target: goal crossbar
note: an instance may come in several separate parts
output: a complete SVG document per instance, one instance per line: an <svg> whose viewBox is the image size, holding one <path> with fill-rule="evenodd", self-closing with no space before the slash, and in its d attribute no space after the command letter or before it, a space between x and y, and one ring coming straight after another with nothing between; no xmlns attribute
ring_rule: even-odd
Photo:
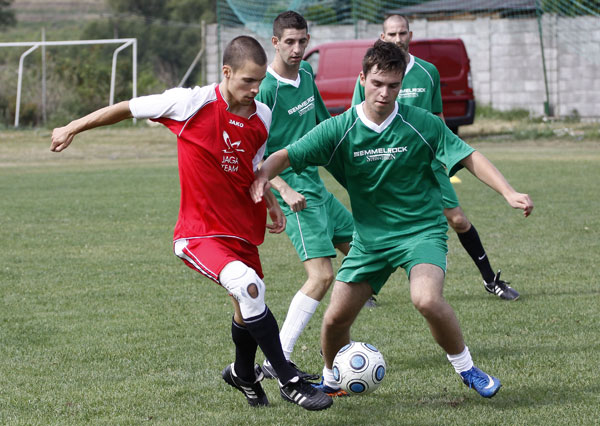
<svg viewBox="0 0 600 426"><path fill-rule="evenodd" d="M125 38L121 39L108 39L86 40L54 41L16 42L12 42L0 43L0 47L28 47L30 48L21 55L19 62L17 93L15 113L15 122L14 126L18 128L19 122L20 106L23 68L25 57L41 46L66 46L83 45L106 44L121 44L113 53L109 101L109 105L114 104L114 92L117 56L120 51L132 45L132 98L137 96L137 38Z"/></svg>

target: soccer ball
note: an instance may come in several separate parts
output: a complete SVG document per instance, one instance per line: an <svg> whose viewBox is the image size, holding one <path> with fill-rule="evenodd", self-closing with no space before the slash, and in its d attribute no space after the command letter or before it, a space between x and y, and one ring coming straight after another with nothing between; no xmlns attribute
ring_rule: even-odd
<svg viewBox="0 0 600 426"><path fill-rule="evenodd" d="M361 395L367 394L372 392L379 387L386 373L386 364L382 354L373 345L362 342L351 342L340 349L335 358L333 364L333 375L335 380L339 386L350 394Z"/></svg>

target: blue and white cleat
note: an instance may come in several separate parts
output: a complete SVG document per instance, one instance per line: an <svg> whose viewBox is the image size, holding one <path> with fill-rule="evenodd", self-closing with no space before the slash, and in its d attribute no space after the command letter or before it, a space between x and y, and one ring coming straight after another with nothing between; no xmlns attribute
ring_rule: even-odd
<svg viewBox="0 0 600 426"><path fill-rule="evenodd" d="M317 384L312 382L312 386L315 388L332 397L342 397L349 396L348 392L340 388L333 388L324 384L324 380L325 379L321 378L321 382Z"/></svg>
<svg viewBox="0 0 600 426"><path fill-rule="evenodd" d="M497 393L501 386L500 380L485 373L476 367L474 365L470 370L460 373L461 376L464 383L471 388L475 389L482 397L489 398L493 397Z"/></svg>

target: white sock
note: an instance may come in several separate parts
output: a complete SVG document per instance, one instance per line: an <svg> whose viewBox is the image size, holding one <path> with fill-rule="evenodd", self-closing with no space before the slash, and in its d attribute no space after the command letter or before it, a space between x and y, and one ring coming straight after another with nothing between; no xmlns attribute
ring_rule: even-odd
<svg viewBox="0 0 600 426"><path fill-rule="evenodd" d="M280 332L280 338L284 355L289 360L297 340L316 310L320 302L307 296L300 291L298 291L292 300L285 320Z"/></svg>
<svg viewBox="0 0 600 426"><path fill-rule="evenodd" d="M335 380L333 376L333 371L324 366L323 369L323 384L332 388L338 388L338 385Z"/></svg>
<svg viewBox="0 0 600 426"><path fill-rule="evenodd" d="M462 372L470 370L473 366L473 362L469 350L466 345L462 353L454 355L447 354L447 357L453 366L456 372L459 374Z"/></svg>

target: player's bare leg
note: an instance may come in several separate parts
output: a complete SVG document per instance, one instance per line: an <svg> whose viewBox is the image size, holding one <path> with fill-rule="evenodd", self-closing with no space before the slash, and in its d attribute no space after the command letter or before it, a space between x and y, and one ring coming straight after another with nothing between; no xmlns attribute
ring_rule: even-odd
<svg viewBox="0 0 600 426"><path fill-rule="evenodd" d="M340 389L333 379L332 367L335 356L341 347L350 342L350 328L365 303L372 294L372 287L367 283L348 283L336 281L331 295L330 302L323 319L321 330L321 346L325 365L323 371L323 379L317 388L332 396L346 396L346 392Z"/></svg>
<svg viewBox="0 0 600 426"><path fill-rule="evenodd" d="M332 284L334 277L333 269L331 259L327 257L310 259L303 262L304 267L308 278L301 288L300 291L307 296L317 301L321 301Z"/></svg>
<svg viewBox="0 0 600 426"><path fill-rule="evenodd" d="M462 233L466 232L471 228L471 224L464 212L460 206L453 208L444 208L444 214L450 226L457 233Z"/></svg>
<svg viewBox="0 0 600 426"><path fill-rule="evenodd" d="M490 398L496 394L501 386L498 379L483 372L473 365L469 349L465 346L460 326L453 310L443 297L444 272L437 266L429 264L418 264L411 269L410 276L411 299L414 305L427 321L434 339L446 352L449 360L465 384L474 389L483 397Z"/></svg>
<svg viewBox="0 0 600 426"><path fill-rule="evenodd" d="M344 254L345 257L348 253L350 249L350 242L342 242L344 243L339 243L335 245L336 250L337 249Z"/></svg>
<svg viewBox="0 0 600 426"><path fill-rule="evenodd" d="M444 272L440 267L430 264L420 264L413 267L410 272L410 291L412 303L427 321L433 336L437 343L449 354L457 354L462 352L465 346L459 324L453 310L443 297Z"/></svg>
<svg viewBox="0 0 600 426"><path fill-rule="evenodd" d="M350 328L367 299L372 295L372 287L367 282L355 283L347 283L336 280L332 293L329 305L325 313L322 324L321 333L321 345L326 368L331 368L335 357L340 348L350 342Z"/></svg>

